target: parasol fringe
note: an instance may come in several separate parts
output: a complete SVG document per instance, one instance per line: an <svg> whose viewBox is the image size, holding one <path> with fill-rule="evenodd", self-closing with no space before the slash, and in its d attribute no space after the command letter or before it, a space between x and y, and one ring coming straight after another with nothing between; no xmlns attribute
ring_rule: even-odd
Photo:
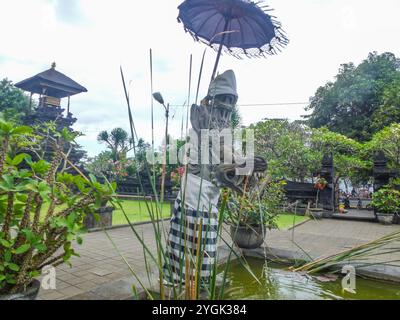
<svg viewBox="0 0 400 320"><path fill-rule="evenodd" d="M256 2L248 0L247 2L253 5L257 9L262 11L269 16L272 23L274 27L275 37L268 43L261 47L255 48L246 49L235 47L228 47L224 45L222 47L222 51L227 54L238 59L243 59L243 55L249 58L266 58L269 56L277 55L285 47L290 43L285 31L282 29L282 25L278 20L277 22L277 17L265 12L275 11L262 1L256 1ZM218 51L220 44L215 42L211 43L211 42L197 35L196 33L189 29L183 24L185 32L188 32L196 42L200 42L212 48L213 50ZM182 21L178 16L178 22L182 24Z"/></svg>
<svg viewBox="0 0 400 320"><path fill-rule="evenodd" d="M229 48L223 45L223 52L233 57L241 60L242 59L241 55L251 58L267 58L267 56L277 55L285 47L289 44L289 40L286 35L281 26L275 27L275 28L276 36L267 44L260 48L249 49L235 48ZM189 33L196 42L200 42L212 48L213 50L218 51L219 45L218 43L211 43L203 38L199 37L192 31L184 27L185 32ZM250 52L253 50L255 52Z"/></svg>

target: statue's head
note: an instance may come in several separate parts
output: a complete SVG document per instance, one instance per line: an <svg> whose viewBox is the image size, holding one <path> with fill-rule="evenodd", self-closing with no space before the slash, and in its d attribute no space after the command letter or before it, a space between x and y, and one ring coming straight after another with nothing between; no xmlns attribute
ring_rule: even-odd
<svg viewBox="0 0 400 320"><path fill-rule="evenodd" d="M233 109L237 102L238 98L236 80L235 74L232 70L228 70L223 73L217 76L210 84L207 96L202 102L202 106L212 106L214 116L217 116L222 123L228 123L230 119Z"/></svg>
<svg viewBox="0 0 400 320"><path fill-rule="evenodd" d="M237 92L237 87L235 74L234 74L233 70L228 70L223 73L219 75L213 80L211 81L208 92L208 96L212 98L223 95L229 95L235 97L237 102L238 95Z"/></svg>

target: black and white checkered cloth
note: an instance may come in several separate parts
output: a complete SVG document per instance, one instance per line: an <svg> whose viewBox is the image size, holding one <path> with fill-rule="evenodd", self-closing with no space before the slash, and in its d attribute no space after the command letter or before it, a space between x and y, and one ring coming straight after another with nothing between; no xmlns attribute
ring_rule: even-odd
<svg viewBox="0 0 400 320"><path fill-rule="evenodd" d="M201 260L201 271L199 275L199 281L208 283L216 257L218 224L218 213L213 210L211 213L202 211L197 211L190 208L183 210L180 199L176 199L174 207L173 215L170 222L170 227L166 255L169 260L169 268L165 263L164 268L165 276L169 281L177 283L184 283L186 278L186 272L189 272L189 279L193 280L198 269L197 264L197 249L199 245L199 236L201 232L200 252L199 257ZM189 268L186 267L189 260ZM200 225L202 225L202 230L200 231Z"/></svg>

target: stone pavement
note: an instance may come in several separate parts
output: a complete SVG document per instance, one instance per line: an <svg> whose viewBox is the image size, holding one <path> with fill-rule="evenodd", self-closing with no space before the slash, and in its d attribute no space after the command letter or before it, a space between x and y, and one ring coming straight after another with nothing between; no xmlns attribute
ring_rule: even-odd
<svg viewBox="0 0 400 320"><path fill-rule="evenodd" d="M137 281L104 232L100 231L84 235L83 246L76 245L77 251L81 257L73 257L71 261L73 266L62 265L56 268L56 290L40 290L38 299L50 300L57 299L128 299L132 294L132 285L139 285ZM289 231L272 230L267 233L266 244L266 250L269 256L277 256L281 258L306 258L304 251L314 258L339 251L375 239L391 232L400 230L400 226L384 226L376 223L327 219L316 221L312 220L300 225ZM128 226L107 231L116 246L142 281L146 281L145 285L155 285L155 283L148 284L146 280L145 264L142 246L133 234ZM156 246L152 224L146 224L135 227L138 232L152 251L156 252ZM400 260L400 251L387 256L380 256L382 261ZM262 249L245 254L259 255L263 253ZM230 238L225 231L223 236L226 240ZM164 222L164 227L168 227L169 222Z"/></svg>

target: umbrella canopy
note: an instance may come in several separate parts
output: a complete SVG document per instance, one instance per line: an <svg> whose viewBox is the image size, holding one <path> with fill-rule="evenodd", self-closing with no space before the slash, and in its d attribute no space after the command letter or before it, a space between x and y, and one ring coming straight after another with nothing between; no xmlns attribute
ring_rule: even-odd
<svg viewBox="0 0 400 320"><path fill-rule="evenodd" d="M185 30L191 34L195 40L203 42L221 51L223 49L228 53L239 58L241 53L249 57L271 55L275 54L289 42L284 33L279 22L276 21L273 16L266 13L272 10L265 6L260 6L252 1L242 0L186 0L178 7L179 11L178 21L183 23Z"/></svg>

